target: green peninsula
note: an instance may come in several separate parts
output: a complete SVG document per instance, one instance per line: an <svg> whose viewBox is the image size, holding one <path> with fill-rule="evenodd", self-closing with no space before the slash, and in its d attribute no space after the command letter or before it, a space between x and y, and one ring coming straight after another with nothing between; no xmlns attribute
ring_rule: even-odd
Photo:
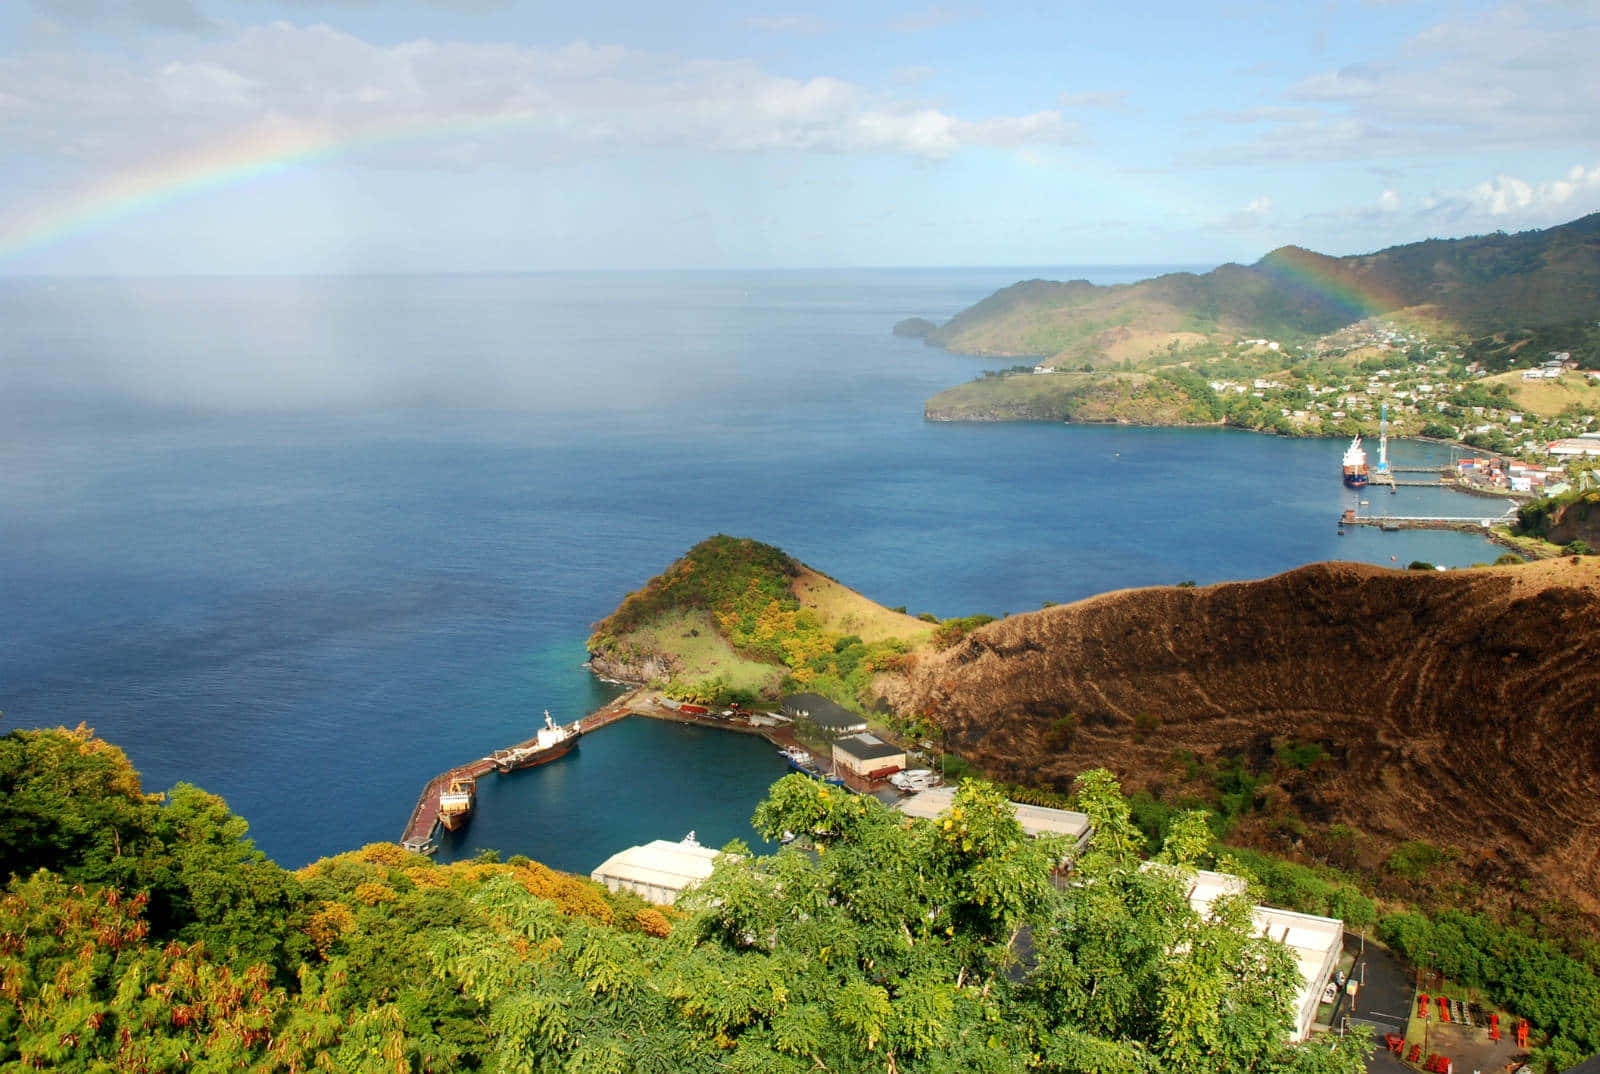
<svg viewBox="0 0 1600 1074"><path fill-rule="evenodd" d="M906 656L936 637L949 638L951 627L883 607L767 544L719 534L701 542L639 590L629 594L612 614L596 624L588 642L591 669L609 679L653 686L675 699L713 704L772 702L782 693L802 690L820 693L852 708L862 709L874 700L873 681L878 674L901 667Z"/></svg>
<svg viewBox="0 0 1600 1074"><path fill-rule="evenodd" d="M958 354L1028 360L937 394L924 407L928 420L1049 420L1157 425L1226 424L1289 435L1345 435L1376 430L1379 402L1389 402L1395 433L1465 439L1486 407L1505 410L1467 387L1475 378L1535 368L1547 357L1565 356L1569 369L1600 369L1600 334L1595 331L1594 295L1600 292L1600 213L1548 230L1416 243L1340 259L1292 246L1273 251L1251 266L1228 264L1204 274L1175 273L1123 286L1029 280L1007 287L934 328L903 322L896 330ZM1583 431L1552 427L1551 438ZM1536 408L1542 417L1556 417L1559 408Z"/></svg>

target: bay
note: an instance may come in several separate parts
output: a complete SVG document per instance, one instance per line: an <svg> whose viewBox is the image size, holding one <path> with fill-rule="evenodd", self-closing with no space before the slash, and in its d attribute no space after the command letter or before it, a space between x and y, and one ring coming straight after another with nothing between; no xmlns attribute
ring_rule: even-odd
<svg viewBox="0 0 1600 1074"><path fill-rule="evenodd" d="M125 749L151 789L187 780L224 795L268 855L290 866L399 833L417 790L434 773L530 734L544 709L567 721L615 694L581 668L588 626L699 539L718 531L765 539L881 602L942 615L1018 612L1119 587L1253 578L1325 558L1464 566L1500 551L1473 534L1336 532L1335 517L1356 499L1337 479L1342 442L1284 440L1236 431L924 423L923 399L996 363L953 356L889 335L901 317L943 318L1020 277L1134 279L1149 268L496 276L0 281L0 709L7 727L86 723ZM760 791L782 768L761 740L625 722L591 736L570 759L486 786L484 806L447 854L493 847L584 872L621 846L696 828L707 843L754 836L746 823ZM1503 504L1436 489L1367 494L1393 513L1493 515ZM1439 445L1396 443L1396 465L1434 464L1449 456Z"/></svg>

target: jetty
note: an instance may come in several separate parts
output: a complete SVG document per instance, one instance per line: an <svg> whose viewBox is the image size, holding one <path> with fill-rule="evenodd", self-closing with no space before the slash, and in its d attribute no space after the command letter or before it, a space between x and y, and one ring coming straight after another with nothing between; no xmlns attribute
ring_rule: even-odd
<svg viewBox="0 0 1600 1074"><path fill-rule="evenodd" d="M449 787L453 780L465 777L478 778L496 769L492 754L450 769L432 778L424 787L417 800L400 840L401 847L416 853L431 854L437 850L437 835L440 824L439 815L440 797ZM637 692L630 692L579 721L580 735L599 729L633 714L638 697ZM511 750L535 748L539 743L536 736L512 745Z"/></svg>
<svg viewBox="0 0 1600 1074"><path fill-rule="evenodd" d="M1341 533L1346 526L1368 526L1391 532L1402 530L1424 529L1475 532L1504 544L1492 531L1493 527L1509 523L1516 519L1515 504L1507 512L1498 516L1412 516L1359 514L1354 508L1343 511L1338 521Z"/></svg>
<svg viewBox="0 0 1600 1074"><path fill-rule="evenodd" d="M1458 529L1462 528L1487 529L1508 520L1504 517L1474 517L1362 515L1340 517L1340 526L1375 526L1385 530L1414 529Z"/></svg>

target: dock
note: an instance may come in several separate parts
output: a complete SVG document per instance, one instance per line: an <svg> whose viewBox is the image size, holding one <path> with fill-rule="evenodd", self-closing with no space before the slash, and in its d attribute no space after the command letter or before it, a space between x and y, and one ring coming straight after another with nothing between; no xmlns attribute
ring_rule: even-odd
<svg viewBox="0 0 1600 1074"><path fill-rule="evenodd" d="M423 788L407 823L400 841L401 847L417 853L432 854L437 848L440 795L447 789L453 779L464 777L478 778L495 769L492 754L448 770L432 778ZM638 696L636 691L624 695L605 707L579 720L581 735L605 727L634 713ZM512 745L511 749L532 748L538 744L537 736Z"/></svg>
<svg viewBox="0 0 1600 1074"><path fill-rule="evenodd" d="M1499 516L1412 516L1359 514L1355 509L1346 509L1340 516L1338 522L1341 534L1345 526L1361 526L1376 527L1385 531L1393 531L1417 529L1452 530L1474 532L1493 537L1490 533L1493 527L1505 524L1516 519L1514 508Z"/></svg>
<svg viewBox="0 0 1600 1074"><path fill-rule="evenodd" d="M1506 517L1477 517L1358 515L1341 517L1340 526L1376 526L1384 530L1413 529L1455 529L1464 528L1485 529L1507 521Z"/></svg>
<svg viewBox="0 0 1600 1074"><path fill-rule="evenodd" d="M578 721L580 734L587 734L631 716L635 716L761 736L780 747L800 745L788 726L757 725L744 714L687 712L670 706L641 686ZM440 796L455 778L467 776L477 778L496 770L492 751L490 755L450 769L432 778L422 789L400 840L401 847L416 853L433 854L438 848ZM831 760L815 756L816 777L827 779L837 778L848 788L859 793L873 793L887 785L884 781L866 781L847 772L834 773ZM514 750L537 745L536 736L508 748Z"/></svg>

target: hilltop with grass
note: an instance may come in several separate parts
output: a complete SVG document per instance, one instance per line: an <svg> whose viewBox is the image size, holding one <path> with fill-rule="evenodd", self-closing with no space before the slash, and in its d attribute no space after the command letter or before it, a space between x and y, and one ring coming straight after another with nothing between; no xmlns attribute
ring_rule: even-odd
<svg viewBox="0 0 1600 1074"><path fill-rule="evenodd" d="M701 542L639 590L629 594L612 614L596 624L588 643L592 670L608 679L653 686L675 699L715 704L758 704L798 690L818 693L858 710L871 704L873 680L881 673L900 668L908 655L941 639L953 639L988 617L942 621L885 608L767 544L720 535Z"/></svg>

